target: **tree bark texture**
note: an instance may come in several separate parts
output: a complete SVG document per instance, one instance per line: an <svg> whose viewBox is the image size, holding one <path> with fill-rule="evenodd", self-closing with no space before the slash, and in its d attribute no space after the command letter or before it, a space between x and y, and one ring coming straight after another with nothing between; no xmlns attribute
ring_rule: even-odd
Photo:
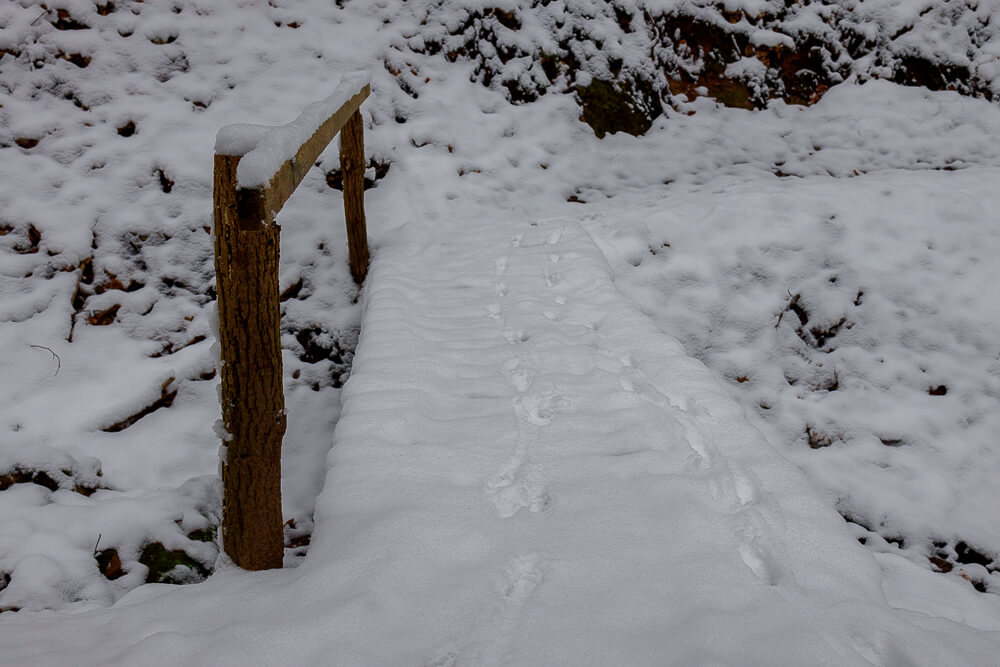
<svg viewBox="0 0 1000 667"><path fill-rule="evenodd" d="M280 337L279 275L279 230L270 212L256 229L241 229L237 212L236 168L240 157L216 155L214 189L215 263L217 282L221 360L221 398L223 423L227 439L222 463L223 495L222 539L225 551L239 567L250 570L281 568L283 559L280 453L285 424Z"/></svg>
<svg viewBox="0 0 1000 667"><path fill-rule="evenodd" d="M363 133L363 120L360 111L355 111L342 129L340 135L340 157L343 176L343 193L349 252L350 269L355 282L360 285L364 280L368 269L369 257L364 209L364 183L365 159Z"/></svg>

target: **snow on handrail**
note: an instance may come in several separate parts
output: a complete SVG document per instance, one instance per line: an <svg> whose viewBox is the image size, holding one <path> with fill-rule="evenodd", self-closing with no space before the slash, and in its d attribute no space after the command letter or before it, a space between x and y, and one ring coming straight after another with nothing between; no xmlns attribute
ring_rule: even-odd
<svg viewBox="0 0 1000 667"><path fill-rule="evenodd" d="M236 171L239 188L258 188L267 186L283 165L296 156L301 147L311 139L333 116L343 115L342 121L330 135L330 139L340 129L356 108L351 102L361 94L366 93L355 105L359 105L367 95L366 88L370 88L371 72L356 72L344 76L332 94L325 99L307 106L296 119L285 125L271 126L241 124L225 126L217 134L215 152L222 155L243 156ZM350 113L339 114L342 110Z"/></svg>

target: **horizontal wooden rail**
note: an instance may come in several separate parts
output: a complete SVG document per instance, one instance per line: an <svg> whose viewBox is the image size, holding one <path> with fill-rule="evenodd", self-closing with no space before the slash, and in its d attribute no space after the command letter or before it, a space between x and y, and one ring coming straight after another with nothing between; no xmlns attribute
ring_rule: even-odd
<svg viewBox="0 0 1000 667"><path fill-rule="evenodd" d="M265 187L242 187L239 191L239 215L241 226L248 230L266 218L268 214L280 211L283 206L318 158L332 140L349 122L359 110L361 104L369 95L370 87L366 85L323 123L308 140L299 147L294 157L282 163Z"/></svg>
<svg viewBox="0 0 1000 667"><path fill-rule="evenodd" d="M369 261L363 203L364 145L360 106L371 92L368 76L346 77L330 97L309 107L292 123L272 128L242 125L222 127L216 141L213 201L221 363L221 402L224 445L222 459L223 497L222 546L237 566L253 570L282 567L283 555L280 453L286 422L284 404L280 336L280 310L278 277L280 228L274 218L335 135L341 134L340 155L344 187L344 202L352 276L360 284L364 279Z"/></svg>

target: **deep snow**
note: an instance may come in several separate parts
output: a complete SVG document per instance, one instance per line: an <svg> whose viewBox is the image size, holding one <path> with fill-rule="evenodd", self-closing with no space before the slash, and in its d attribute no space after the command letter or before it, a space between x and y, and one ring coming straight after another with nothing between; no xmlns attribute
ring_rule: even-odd
<svg viewBox="0 0 1000 667"><path fill-rule="evenodd" d="M658 118L645 136L595 138L570 95L551 93L524 107L509 104L505 89L477 84L473 64L413 52L402 35L418 30L426 3L410 1L406 12L384 3L261 3L232 8L204 2L124 3L104 17L88 1L60 3L93 28L57 31L36 5L9 3L0 9L0 49L21 51L0 60L0 204L0 369L0 473L19 467L45 471L60 490L20 483L0 492L0 574L11 578L0 594L0 621L0 636L28 662L136 660L150 656L281 661L290 654L323 662L332 613L339 613L344 650L390 650L385 639L426 626L361 625L349 618L379 568L397 567L370 555L402 538L335 546L346 560L324 561L327 534L363 528L320 518L305 571L250 575L222 568L207 584L179 589L145 585L139 552L152 539L212 565L216 550L188 535L218 522L215 366L211 337L213 299L210 227L211 151L216 131L233 122L281 125L330 92L343 74L383 60L364 108L368 153L391 167L366 198L375 258L413 253L469 233L497 252L528 222L553 217L584 227L606 257L617 289L715 374L774 448L805 472L825 503L828 527L833 508L853 518L849 528L874 551L879 575L863 554L863 599L876 599L879 579L889 604L962 623L972 630L913 615L887 617L884 607L822 635L840 647L856 626L911 637L907 622L938 628L905 650L918 662L977 663L1000 629L995 567L1000 535L995 515L1000 366L996 220L1000 114L987 102L874 81L835 87L810 109L776 103L760 113L723 109L700 99ZM308 177L281 215L283 316L289 432L285 440L284 515L297 523L291 537L310 531L345 371L362 317L347 267L339 198L323 178L336 164L335 148ZM479 564L512 591L546 593L545 576L516 574L550 567L542 549ZM470 631L468 644L455 639L438 657L507 654ZM117 548L127 575L110 582L96 569L95 546ZM920 3L866 3L889 24L912 22ZM522 482L505 485L498 466L492 496L517 511ZM716 611L704 608L704 635L678 640L699 657ZM893 642L873 639L873 662L898 662ZM118 431L104 431L176 392L170 403ZM512 522L555 515L560 495L544 512L515 511ZM85 652L104 636L96 627L115 628L102 654ZM977 69L992 71L989 49L975 54ZM57 54L90 57L83 69ZM933 38L959 50L946 29ZM649 650L670 659L666 640ZM778 570L801 571L780 557Z"/></svg>

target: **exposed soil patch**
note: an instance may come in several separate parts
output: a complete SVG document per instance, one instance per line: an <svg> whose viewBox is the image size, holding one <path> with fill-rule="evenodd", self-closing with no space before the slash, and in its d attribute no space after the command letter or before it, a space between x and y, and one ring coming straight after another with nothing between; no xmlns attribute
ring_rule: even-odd
<svg viewBox="0 0 1000 667"><path fill-rule="evenodd" d="M79 474L71 468L57 470L53 469L34 469L20 464L0 473L0 491L6 490L16 484L36 484L54 492L61 489L73 491L85 496L90 496L98 490L107 488L95 480ZM101 473L98 469L95 476L100 477Z"/></svg>
<svg viewBox="0 0 1000 667"><path fill-rule="evenodd" d="M152 403L126 418L101 429L105 432L114 433L122 431L130 427L146 416L162 408L170 407L177 395L178 391L176 388L171 388L175 378L171 377L162 384L160 397Z"/></svg>
<svg viewBox="0 0 1000 667"><path fill-rule="evenodd" d="M597 137L602 138L607 134L621 131L636 136L644 134L649 128L655 118L662 114L662 110L652 87L648 85L594 79L588 86L579 86L575 89L583 112L581 119L593 128Z"/></svg>
<svg viewBox="0 0 1000 667"><path fill-rule="evenodd" d="M979 592L1000 592L997 585L993 580L994 573L1000 572L1000 565L996 554L991 554L970 545L962 539L936 539L927 544L912 544L890 527L881 524L876 525L855 514L841 510L841 514L847 522L860 527L865 533L857 539L863 544L876 547L881 550L891 547L904 551L915 552L928 561L929 569L942 574L953 574L965 580Z"/></svg>
<svg viewBox="0 0 1000 667"><path fill-rule="evenodd" d="M813 449L817 449L831 446L834 441L834 437L827 434L816 428L808 425L805 432L808 445Z"/></svg>
<svg viewBox="0 0 1000 667"><path fill-rule="evenodd" d="M168 583L177 584L194 583L202 581L211 573L209 568L202 563L198 561L181 549L167 550L161 542L151 542L144 547L138 561L148 568L146 583Z"/></svg>
<svg viewBox="0 0 1000 667"><path fill-rule="evenodd" d="M118 579L125 574L119 555L116 549L111 548L103 550L96 554L96 558L99 570L107 579L112 580Z"/></svg>
<svg viewBox="0 0 1000 667"><path fill-rule="evenodd" d="M373 156L368 160L366 171L370 170L374 170L374 176L370 177L366 172L364 179L364 190L372 189L377 186L379 181L386 177L392 164L387 160L382 160ZM339 191L343 191L343 175L341 169L338 167L326 172L326 181L329 187Z"/></svg>

